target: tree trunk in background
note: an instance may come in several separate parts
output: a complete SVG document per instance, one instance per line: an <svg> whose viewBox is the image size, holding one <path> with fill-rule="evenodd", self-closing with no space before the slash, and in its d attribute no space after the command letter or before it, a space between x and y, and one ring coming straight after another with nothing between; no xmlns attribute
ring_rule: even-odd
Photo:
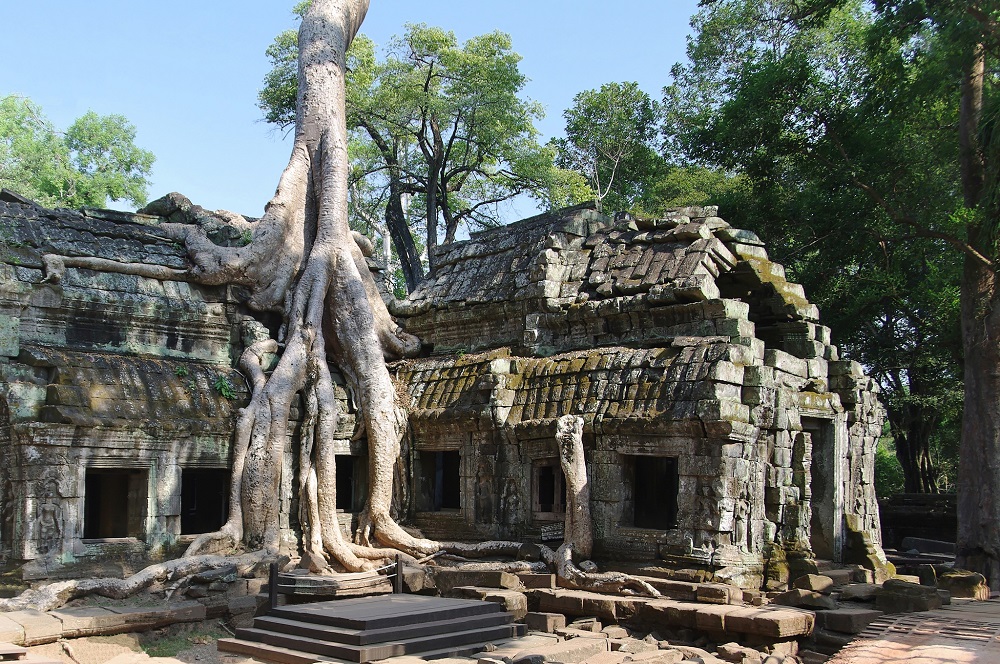
<svg viewBox="0 0 1000 664"><path fill-rule="evenodd" d="M930 450L930 438L938 420L923 407L911 404L905 404L899 408L888 408L888 415L895 446L895 454L902 468L904 476L904 492L909 493L937 493L937 472L933 465Z"/></svg>
<svg viewBox="0 0 1000 664"><path fill-rule="evenodd" d="M965 357L965 395L958 477L958 523L956 567L983 573L992 591L1000 590L1000 299L995 268L967 254L963 271L961 297L962 334ZM968 227L968 241L972 247L986 249L985 256L995 256L993 229L997 224L992 201L984 201L985 159L980 140L986 50L982 44L975 44L970 55L962 88L959 121L960 162L965 206L983 216Z"/></svg>

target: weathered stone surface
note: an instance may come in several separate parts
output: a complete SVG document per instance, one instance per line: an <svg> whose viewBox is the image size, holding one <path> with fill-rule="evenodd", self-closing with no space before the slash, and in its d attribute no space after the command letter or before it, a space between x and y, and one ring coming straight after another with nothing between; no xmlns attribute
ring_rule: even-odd
<svg viewBox="0 0 1000 664"><path fill-rule="evenodd" d="M515 590L476 587L474 586L463 586L452 589L452 596L473 599L479 599L500 604L518 620L524 618L528 612L528 604L526 594Z"/></svg>
<svg viewBox="0 0 1000 664"><path fill-rule="evenodd" d="M622 639L631 637L629 631L623 627L616 625L602 626L601 632L609 638L616 639Z"/></svg>
<svg viewBox="0 0 1000 664"><path fill-rule="evenodd" d="M726 622L729 629L735 632L778 639L810 634L815 624L815 614L811 611L793 608L770 606L738 609L726 615Z"/></svg>
<svg viewBox="0 0 1000 664"><path fill-rule="evenodd" d="M734 642L720 645L716 651L719 658L725 661L737 664L758 664L763 661L763 656L759 651L746 647Z"/></svg>
<svg viewBox="0 0 1000 664"><path fill-rule="evenodd" d="M446 596L450 594L453 588L461 586L472 586L484 588L525 589L518 576L506 572L486 570L468 570L436 568L434 572L434 579L435 585L441 594Z"/></svg>
<svg viewBox="0 0 1000 664"><path fill-rule="evenodd" d="M4 617L20 626L23 631L23 639L21 645L30 646L53 642L61 638L62 628L62 622L49 614L33 610L23 610L4 613Z"/></svg>
<svg viewBox="0 0 1000 664"><path fill-rule="evenodd" d="M25 631L23 626L19 623L14 621L0 613L0 641L23 645L25 642Z"/></svg>
<svg viewBox="0 0 1000 664"><path fill-rule="evenodd" d="M811 568L793 554L810 550L810 523L848 522L847 554L873 570L883 569L871 469L882 418L876 387L859 366L840 360L816 309L750 232L731 228L711 209L691 208L650 220L616 222L586 207L576 207L491 230L435 250L436 271L397 309L402 326L422 338L430 355L393 366L397 380L409 392L413 458L411 484L418 528L437 539L549 541L566 505L540 500L537 473L559 455L551 438L554 419L569 412L583 416L591 465L597 558L664 559L679 567L716 571L736 585L761 589L766 569L783 578ZM122 467L146 468L155 482L145 529L135 529L138 555L174 541L180 530L180 477L186 466L221 467L230 459L229 439L243 384L229 368L244 344L268 330L244 318L237 291L69 268L58 285L44 282L42 253L186 267L185 251L157 237L157 219L121 213L47 211L23 202L0 201L0 221L17 244L19 265L0 263L0 389L14 411L8 468L39 450L46 450L31 472L54 467L57 489L40 488L43 478L27 473L17 495L13 546L19 558L33 559L56 548L62 557L110 555L108 548L69 539L55 543L32 527L33 509L49 493L47 508L64 514L63 533L80 533L86 458L105 458ZM424 468L435 454L458 454L454 480L462 495L446 511L434 505ZM656 463L677 497L653 515L642 514L644 462ZM831 448L851 465L831 495L813 495L812 473L827 472L814 452ZM338 432L338 454L364 455L364 440L353 440L353 413L338 375L337 395L346 416ZM291 493L295 482L290 454L280 504L285 541L295 537ZM738 605L738 590L702 585L686 591L703 603ZM587 611L612 618L634 614L639 605L589 598ZM444 592L467 585L518 588L503 580L443 578L437 584ZM237 400L223 399L213 385L221 375L238 388ZM202 579L192 594L221 592L220 579ZM217 227L222 244L238 241ZM848 511L820 514L829 504Z"/></svg>
<svg viewBox="0 0 1000 664"><path fill-rule="evenodd" d="M556 574L516 573L517 577L525 588L556 588Z"/></svg>
<svg viewBox="0 0 1000 664"><path fill-rule="evenodd" d="M523 650L513 657L514 664L540 664L544 662L563 662L570 664L582 662L593 656L610 651L607 640L599 638L575 638L560 643Z"/></svg>
<svg viewBox="0 0 1000 664"><path fill-rule="evenodd" d="M659 650L626 655L625 661L630 662L640 662L643 664L677 664L685 659L685 655L678 650L670 649L661 649Z"/></svg>
<svg viewBox="0 0 1000 664"><path fill-rule="evenodd" d="M936 589L895 579L890 579L884 583L882 589L876 593L876 608L886 613L901 613L933 610L942 607L942 601Z"/></svg>
<svg viewBox="0 0 1000 664"><path fill-rule="evenodd" d="M937 577L937 584L940 589L948 591L952 597L972 598L979 600L988 600L990 596L990 591L985 579L981 574L964 570L953 570L943 573Z"/></svg>
<svg viewBox="0 0 1000 664"><path fill-rule="evenodd" d="M866 602L875 601L876 596L881 586L869 583L857 583L845 585L840 589L840 599L843 601L853 601Z"/></svg>
<svg viewBox="0 0 1000 664"><path fill-rule="evenodd" d="M882 611L866 609L846 608L816 612L816 626L826 630L850 634L859 634L866 628L868 624L883 615Z"/></svg>
<svg viewBox="0 0 1000 664"><path fill-rule="evenodd" d="M809 574L796 579L793 584L794 588L823 593L827 593L835 586L832 578L828 576L822 575Z"/></svg>
<svg viewBox="0 0 1000 664"><path fill-rule="evenodd" d="M773 598L773 603L786 606L813 609L833 609L837 608L837 604L835 600L821 593L809 590L804 590L799 588L795 588L779 595Z"/></svg>
<svg viewBox="0 0 1000 664"><path fill-rule="evenodd" d="M561 628L566 627L566 619L564 615L560 613L527 612L525 616L525 623L528 629L532 631L539 631L548 633L552 633Z"/></svg>

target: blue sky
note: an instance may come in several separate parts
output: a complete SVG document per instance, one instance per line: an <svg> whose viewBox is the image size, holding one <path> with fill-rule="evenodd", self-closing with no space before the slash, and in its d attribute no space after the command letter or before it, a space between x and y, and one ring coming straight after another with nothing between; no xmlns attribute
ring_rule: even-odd
<svg viewBox="0 0 1000 664"><path fill-rule="evenodd" d="M124 114L138 129L137 143L157 155L150 192L153 198L177 190L204 207L259 215L275 187L290 150L290 141L261 121L255 97L268 66L264 51L279 31L295 26L291 10L295 0L174 0L170 2L35 0L24 2L5 0L0 5L0 22L4 27L0 50L0 95L19 94L34 99L59 129L87 111ZM547 117L538 125L545 138L562 133L562 113L576 93L612 81L633 80L657 99L673 63L684 59L690 16L697 10L697 0L551 0L488 2L481 0L373 0L362 30L382 46L408 22L421 22L453 30L461 40L496 29L511 33L515 50L523 56L522 70L531 80L524 93L545 106ZM512 219L532 211L521 203L509 212Z"/></svg>

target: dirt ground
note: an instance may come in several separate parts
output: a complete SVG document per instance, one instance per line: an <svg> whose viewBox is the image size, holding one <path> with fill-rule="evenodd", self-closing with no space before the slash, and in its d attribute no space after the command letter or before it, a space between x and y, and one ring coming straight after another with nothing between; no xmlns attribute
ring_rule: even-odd
<svg viewBox="0 0 1000 664"><path fill-rule="evenodd" d="M216 644L217 639L228 635L218 623L210 622L205 624L182 625L140 634L127 634L69 639L58 642L29 648L30 652L70 664L261 664L259 660L240 655L218 652Z"/></svg>

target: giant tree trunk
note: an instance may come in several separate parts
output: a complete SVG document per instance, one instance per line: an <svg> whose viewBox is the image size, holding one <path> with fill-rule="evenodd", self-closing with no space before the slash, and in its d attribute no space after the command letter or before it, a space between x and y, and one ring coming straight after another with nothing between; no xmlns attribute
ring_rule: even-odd
<svg viewBox="0 0 1000 664"><path fill-rule="evenodd" d="M958 477L958 522L956 566L982 573L988 580L991 590L1000 590L1000 296L995 265L989 265L971 255L966 255L962 279L961 306L963 344L965 355L965 395ZM985 217L968 228L968 241L972 247L985 250L985 256L995 256L993 249L996 241L992 229L996 227L995 202L983 200L985 157L980 141L986 50L982 44L976 44L970 55L962 87L959 130L962 183L966 207Z"/></svg>
<svg viewBox="0 0 1000 664"><path fill-rule="evenodd" d="M1000 370L1000 298L996 292L997 282L995 273L972 259L967 259L963 277L962 300L962 327L965 355L965 397L958 471L958 500L957 567L982 573L988 579L991 590L1000 590Z"/></svg>
<svg viewBox="0 0 1000 664"><path fill-rule="evenodd" d="M275 551L281 546L277 496L284 453L290 437L288 420L295 393L302 392L306 406L300 454L300 476L305 547L313 560L321 559L324 550L352 571L370 567L371 552L345 543L335 519L336 474L332 444L338 416L328 361L337 365L357 398L369 448L369 497L362 516L361 541L425 553L436 549L434 543L412 538L390 516L394 469L406 420L384 360L415 353L420 342L400 331L390 317L348 224L348 164L344 80L346 51L367 12L368 0L314 0L301 23L296 129L292 155L263 219L254 226L252 241L246 248L218 248L195 226L168 228L185 240L199 280L211 283L240 283L253 289L250 305L284 311L283 352L270 377L256 373L251 404L243 410L237 425L236 452L242 463L229 521L216 536Z"/></svg>

